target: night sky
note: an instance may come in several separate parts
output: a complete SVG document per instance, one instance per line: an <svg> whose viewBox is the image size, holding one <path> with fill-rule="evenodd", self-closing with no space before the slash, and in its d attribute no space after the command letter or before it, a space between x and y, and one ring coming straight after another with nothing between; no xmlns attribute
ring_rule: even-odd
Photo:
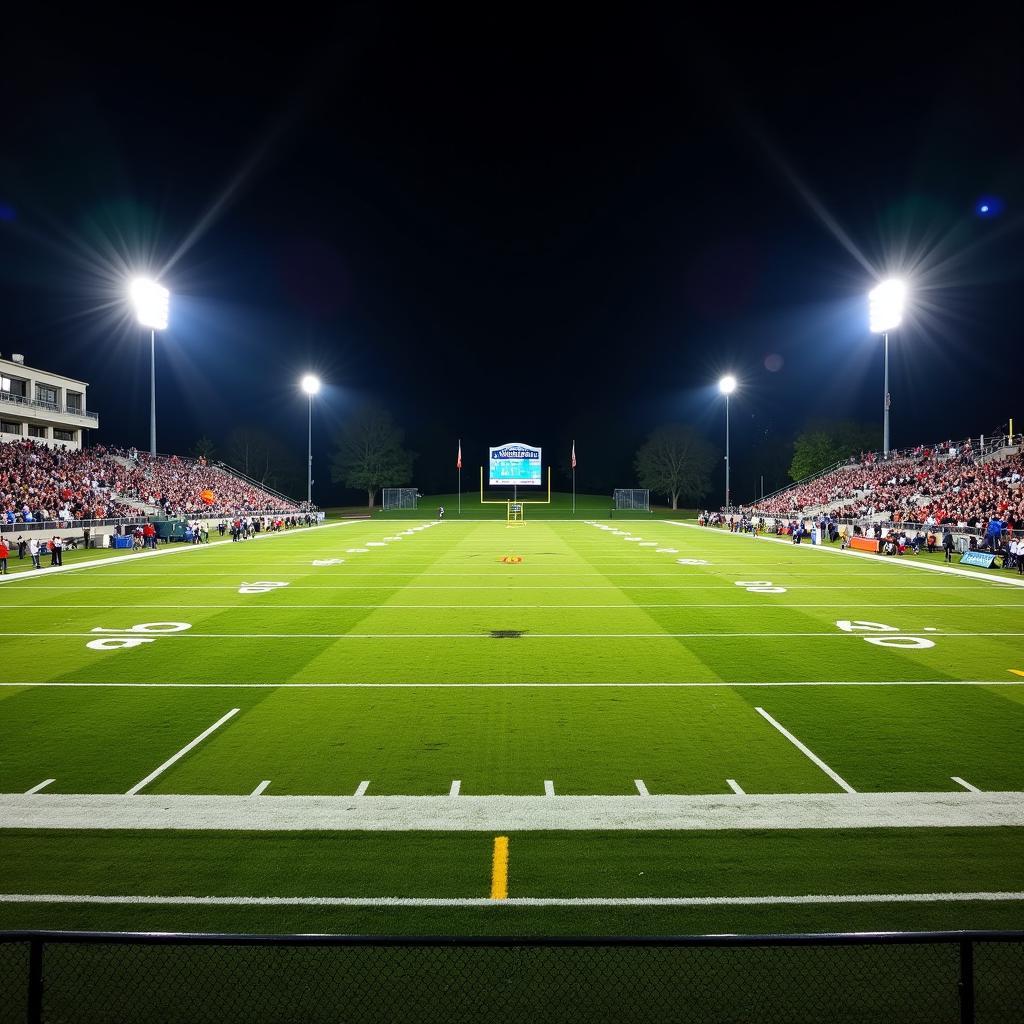
<svg viewBox="0 0 1024 1024"><path fill-rule="evenodd" d="M166 9L156 23L126 12L106 22L95 12L5 23L0 68L0 353L87 380L102 429L89 440L148 447L149 344L124 301L125 282L136 270L157 274L173 292L170 328L158 337L159 450L186 452L202 433L221 444L236 424L264 426L304 453L306 408L296 380L311 368L328 384L314 405L316 495L324 504L350 497L328 483L329 444L361 402L389 408L418 456L414 481L426 492L455 489L455 445L461 436L471 489L487 446L513 440L542 445L559 478L575 437L581 492L633 485L632 452L654 426L686 421L724 448L724 410L714 382L729 370L741 380L732 404L734 494L741 500L785 482L786 446L811 417L848 417L877 422L881 447L882 347L867 331L865 294L882 275L906 274L913 306L892 342L893 445L993 432L1013 416L1023 426L1021 331L1024 85L1021 23L996 14L902 18L893 10L845 9L844 24L745 19L732 9L720 22L696 22L678 6L616 5L603 17L590 5L366 5L344 6L327 20L276 9L273 18Z"/></svg>

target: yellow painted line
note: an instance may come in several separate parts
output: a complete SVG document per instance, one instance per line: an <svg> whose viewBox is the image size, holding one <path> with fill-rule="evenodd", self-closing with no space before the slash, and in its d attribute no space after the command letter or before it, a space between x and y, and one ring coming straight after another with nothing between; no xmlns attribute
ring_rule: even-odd
<svg viewBox="0 0 1024 1024"><path fill-rule="evenodd" d="M1010 669L1011 672L1020 676L1024 677L1024 670L1012 669Z"/></svg>
<svg viewBox="0 0 1024 1024"><path fill-rule="evenodd" d="M490 899L495 900L504 900L508 898L508 869L509 841L507 837L497 836L494 840L492 863L492 873Z"/></svg>

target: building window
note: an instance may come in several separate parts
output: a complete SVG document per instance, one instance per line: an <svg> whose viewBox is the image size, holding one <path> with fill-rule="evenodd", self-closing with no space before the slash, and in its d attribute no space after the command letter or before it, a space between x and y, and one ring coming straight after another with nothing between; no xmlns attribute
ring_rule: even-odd
<svg viewBox="0 0 1024 1024"><path fill-rule="evenodd" d="M77 431L71 431L54 428L53 433L54 440L73 442L76 440Z"/></svg>
<svg viewBox="0 0 1024 1024"><path fill-rule="evenodd" d="M28 429L28 436L34 438L41 438L45 439L47 435L45 427L29 424Z"/></svg>
<svg viewBox="0 0 1024 1024"><path fill-rule="evenodd" d="M14 421L10 421L0 420L0 433L22 435L21 423Z"/></svg>
<svg viewBox="0 0 1024 1024"><path fill-rule="evenodd" d="M25 380L14 379L4 376L0 376L0 394L10 394L11 396L25 398Z"/></svg>
<svg viewBox="0 0 1024 1024"><path fill-rule="evenodd" d="M47 405L56 406L58 398L58 389L52 386L36 383L36 401Z"/></svg>
<svg viewBox="0 0 1024 1024"><path fill-rule="evenodd" d="M68 413L81 413L82 409L82 394L69 391L66 394L66 404Z"/></svg>

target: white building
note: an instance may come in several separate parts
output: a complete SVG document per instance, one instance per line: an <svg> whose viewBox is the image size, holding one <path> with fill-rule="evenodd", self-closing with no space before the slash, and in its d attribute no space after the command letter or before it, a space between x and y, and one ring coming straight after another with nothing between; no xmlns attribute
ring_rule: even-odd
<svg viewBox="0 0 1024 1024"><path fill-rule="evenodd" d="M26 366L23 355L13 354L9 359L0 356L0 441L12 441L19 437L32 439L53 446L77 449L82 446L83 430L98 428L98 415L87 410L86 394L88 385L84 382Z"/></svg>

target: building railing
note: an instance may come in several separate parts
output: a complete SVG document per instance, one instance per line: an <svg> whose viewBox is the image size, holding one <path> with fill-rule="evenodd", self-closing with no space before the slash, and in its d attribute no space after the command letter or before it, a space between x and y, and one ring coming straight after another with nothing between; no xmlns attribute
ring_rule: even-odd
<svg viewBox="0 0 1024 1024"><path fill-rule="evenodd" d="M7 403L51 414L71 415L90 420L94 423L98 423L98 414L78 408L70 407L64 404L42 402L0 391L0 402Z"/></svg>
<svg viewBox="0 0 1024 1024"><path fill-rule="evenodd" d="M211 1021L356 1021L418 1022L651 1021L844 1022L862 1021L1005 1024L1024 1021L1024 931L641 937L395 937L0 931L0 1015L4 1021Z"/></svg>

